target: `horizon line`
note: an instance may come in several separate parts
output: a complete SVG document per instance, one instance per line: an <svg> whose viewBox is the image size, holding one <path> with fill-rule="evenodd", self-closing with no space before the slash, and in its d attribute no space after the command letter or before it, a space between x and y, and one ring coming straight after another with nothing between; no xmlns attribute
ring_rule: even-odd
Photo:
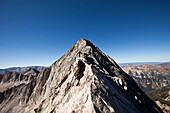
<svg viewBox="0 0 170 113"><path fill-rule="evenodd" d="M16 66L2 67L0 67L0 69L5 69L17 67L23 68L26 67L37 66L48 67L49 67L53 64L49 65L28 65ZM141 61L137 62L121 62L116 64L121 64L134 63L166 63L170 62L170 61L166 61L160 62L158 61L154 62L150 61L152 62L144 62L146 61L142 62Z"/></svg>

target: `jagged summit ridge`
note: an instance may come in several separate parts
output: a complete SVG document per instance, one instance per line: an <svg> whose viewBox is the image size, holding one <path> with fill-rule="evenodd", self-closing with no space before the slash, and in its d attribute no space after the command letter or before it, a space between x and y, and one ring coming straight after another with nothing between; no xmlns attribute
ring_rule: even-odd
<svg viewBox="0 0 170 113"><path fill-rule="evenodd" d="M32 81L29 85L23 87L29 87L33 90L29 94L28 98L18 106L13 106L11 109L10 106L4 106L0 108L0 110L4 111L13 112L36 112L45 113L49 112L64 113L72 113L76 112L81 113L110 112L123 113L127 112L134 113L139 112L143 113L144 112L148 113L153 112L162 112L160 108L144 94L131 77L124 72L115 62L115 61L101 51L94 45L90 41L83 39L81 39L73 45L59 60L54 63L48 68L42 71L38 74L37 78ZM88 53L86 59L81 56L79 57L78 53L79 51ZM19 104L21 101L20 99L16 100ZM5 101L1 103L3 104Z"/></svg>

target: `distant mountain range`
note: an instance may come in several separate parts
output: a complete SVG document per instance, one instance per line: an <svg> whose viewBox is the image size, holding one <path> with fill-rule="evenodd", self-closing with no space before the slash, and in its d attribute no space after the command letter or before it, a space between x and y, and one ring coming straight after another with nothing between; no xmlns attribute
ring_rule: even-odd
<svg viewBox="0 0 170 113"><path fill-rule="evenodd" d="M170 85L170 65L151 65L146 64L142 65L138 65L138 66L133 65L129 65L121 66L122 69L131 76L133 77L133 78L139 86L140 87L146 92L149 91L164 87Z"/></svg>
<svg viewBox="0 0 170 113"><path fill-rule="evenodd" d="M0 69L0 74L5 74L9 72L14 72L21 73L25 72L25 71L30 69L34 69L38 71L40 71L44 69L44 68L48 68L44 66L29 66L27 67L13 67L4 69Z"/></svg>
<svg viewBox="0 0 170 113"><path fill-rule="evenodd" d="M119 63L118 62L119 66L124 66L129 64L132 65L137 65L135 66L140 65L146 64L151 65L170 65L170 62L133 62L129 63Z"/></svg>
<svg viewBox="0 0 170 113"><path fill-rule="evenodd" d="M157 65L170 65L170 62L165 62L163 63Z"/></svg>
<svg viewBox="0 0 170 113"><path fill-rule="evenodd" d="M162 64L154 65L147 65L149 64L140 65L134 66L136 65L129 65L121 66L122 69L131 76L132 76L135 81L138 85L152 100L156 102L159 107L162 108L165 113L170 113L170 67L169 63L160 63Z"/></svg>

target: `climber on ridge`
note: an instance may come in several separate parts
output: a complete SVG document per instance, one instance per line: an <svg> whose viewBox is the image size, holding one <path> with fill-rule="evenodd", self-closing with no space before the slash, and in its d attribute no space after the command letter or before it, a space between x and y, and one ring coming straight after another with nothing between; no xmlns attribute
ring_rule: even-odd
<svg viewBox="0 0 170 113"><path fill-rule="evenodd" d="M79 51L79 53L78 51L79 58L82 53Z"/></svg>
<svg viewBox="0 0 170 113"><path fill-rule="evenodd" d="M82 53L80 50L78 53L79 58L81 55L82 54L83 54L83 58L85 58L86 60L87 56L87 53L85 52Z"/></svg>
<svg viewBox="0 0 170 113"><path fill-rule="evenodd" d="M87 59L85 58L87 58L87 53L85 52L83 52L83 58Z"/></svg>

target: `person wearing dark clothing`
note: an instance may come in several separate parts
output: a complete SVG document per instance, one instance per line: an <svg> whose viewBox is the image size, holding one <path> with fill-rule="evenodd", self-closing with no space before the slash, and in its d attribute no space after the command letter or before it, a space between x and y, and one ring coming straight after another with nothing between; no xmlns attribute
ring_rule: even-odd
<svg viewBox="0 0 170 113"><path fill-rule="evenodd" d="M87 58L87 53L85 52L83 52L83 58L87 59L85 58Z"/></svg>
<svg viewBox="0 0 170 113"><path fill-rule="evenodd" d="M78 51L79 58L82 53L79 51L79 53Z"/></svg>

